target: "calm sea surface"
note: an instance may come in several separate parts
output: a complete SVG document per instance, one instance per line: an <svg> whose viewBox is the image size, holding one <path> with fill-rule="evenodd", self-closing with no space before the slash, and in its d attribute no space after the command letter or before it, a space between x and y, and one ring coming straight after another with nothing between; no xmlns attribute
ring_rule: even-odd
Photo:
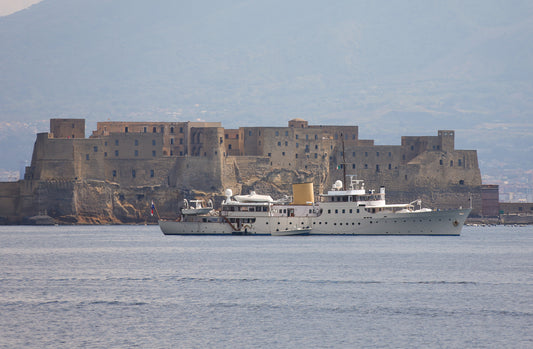
<svg viewBox="0 0 533 349"><path fill-rule="evenodd" d="M374 236L282 237L163 236L157 226L115 226L0 227L0 348L138 347L145 348L353 348L368 347L393 348L533 348L533 227L465 227L461 237Z"/></svg>

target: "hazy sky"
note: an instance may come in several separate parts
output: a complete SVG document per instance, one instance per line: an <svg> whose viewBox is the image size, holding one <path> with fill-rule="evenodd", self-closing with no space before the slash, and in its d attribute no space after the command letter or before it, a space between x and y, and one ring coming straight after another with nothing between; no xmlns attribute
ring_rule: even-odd
<svg viewBox="0 0 533 349"><path fill-rule="evenodd" d="M5 16L13 13L28 7L33 4L34 4L39 2L43 0L0 0L0 16Z"/></svg>

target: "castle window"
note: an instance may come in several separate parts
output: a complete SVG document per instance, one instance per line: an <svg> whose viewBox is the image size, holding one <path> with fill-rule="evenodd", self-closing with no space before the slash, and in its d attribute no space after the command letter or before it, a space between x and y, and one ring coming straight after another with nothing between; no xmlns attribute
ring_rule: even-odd
<svg viewBox="0 0 533 349"><path fill-rule="evenodd" d="M173 156L173 150L170 150L170 156Z"/></svg>
<svg viewBox="0 0 533 349"><path fill-rule="evenodd" d="M89 160L90 159L89 154L86 154L86 160Z"/></svg>
<svg viewBox="0 0 533 349"><path fill-rule="evenodd" d="M179 133L183 133L183 127L180 127L179 132Z"/></svg>
<svg viewBox="0 0 533 349"><path fill-rule="evenodd" d="M112 176L115 177L117 176L117 171L115 170L112 171Z"/></svg>
<svg viewBox="0 0 533 349"><path fill-rule="evenodd" d="M355 140L356 139L356 135L354 134L352 134L352 140Z"/></svg>
<svg viewBox="0 0 533 349"><path fill-rule="evenodd" d="M282 152L282 156L285 156L285 152Z"/></svg>
<svg viewBox="0 0 533 349"><path fill-rule="evenodd" d="M462 166L462 160L460 159L458 159L458 166Z"/></svg>
<svg viewBox="0 0 533 349"><path fill-rule="evenodd" d="M388 156L391 157L391 152L390 153L389 151Z"/></svg>
<svg viewBox="0 0 533 349"><path fill-rule="evenodd" d="M315 141L316 140L318 139L318 135L315 134L314 137Z"/></svg>
<svg viewBox="0 0 533 349"><path fill-rule="evenodd" d="M450 167L453 167L453 160L450 160Z"/></svg>
<svg viewBox="0 0 533 349"><path fill-rule="evenodd" d="M155 173L153 169L151 169L150 172L150 177L152 177L152 179L155 175Z"/></svg>
<svg viewBox="0 0 533 349"><path fill-rule="evenodd" d="M298 154L295 154L295 158L298 158Z"/></svg>
<svg viewBox="0 0 533 349"><path fill-rule="evenodd" d="M296 133L295 138L298 139L299 137L298 133L297 135Z"/></svg>
<svg viewBox="0 0 533 349"><path fill-rule="evenodd" d="M365 157L368 157L368 152L365 152Z"/></svg>
<svg viewBox="0 0 533 349"><path fill-rule="evenodd" d="M352 157L355 157L356 155L356 153L354 151L352 154Z"/></svg>
<svg viewBox="0 0 533 349"><path fill-rule="evenodd" d="M125 127L125 133L128 133L129 129L128 127Z"/></svg>
<svg viewBox="0 0 533 349"><path fill-rule="evenodd" d="M96 146L93 147L94 152L98 152L98 147Z"/></svg>
<svg viewBox="0 0 533 349"><path fill-rule="evenodd" d="M115 150L115 156L118 157L119 155L119 151L117 150Z"/></svg>
<svg viewBox="0 0 533 349"><path fill-rule="evenodd" d="M391 170L392 168L391 164L389 162L388 167L388 169Z"/></svg>
<svg viewBox="0 0 533 349"><path fill-rule="evenodd" d="M219 140L220 144L224 143L223 142L223 138L221 136Z"/></svg>
<svg viewBox="0 0 533 349"><path fill-rule="evenodd" d="M376 156L379 157L379 152L376 152Z"/></svg>
<svg viewBox="0 0 533 349"><path fill-rule="evenodd" d="M279 131L276 131L275 134L275 136L279 136Z"/></svg>
<svg viewBox="0 0 533 349"><path fill-rule="evenodd" d="M134 150L134 156L137 157L138 157L138 153L139 155L138 150Z"/></svg>
<svg viewBox="0 0 533 349"><path fill-rule="evenodd" d="M288 131L285 131L285 136L288 136Z"/></svg>
<svg viewBox="0 0 533 349"><path fill-rule="evenodd" d="M318 145L315 145L315 150L319 149L318 148Z"/></svg>
<svg viewBox="0 0 533 349"><path fill-rule="evenodd" d="M364 168L367 169L368 169L368 164L364 164Z"/></svg>
<svg viewBox="0 0 533 349"><path fill-rule="evenodd" d="M104 146L108 147L106 146L108 146L108 142L106 140L104 143Z"/></svg>
<svg viewBox="0 0 533 349"><path fill-rule="evenodd" d="M281 146L281 142L278 142L277 145L280 146Z"/></svg>
<svg viewBox="0 0 533 349"><path fill-rule="evenodd" d="M156 140L152 140L152 145L155 146L156 144Z"/></svg>
<svg viewBox="0 0 533 349"><path fill-rule="evenodd" d="M405 180L407 180L407 175L404 176Z"/></svg>
<svg viewBox="0 0 533 349"><path fill-rule="evenodd" d="M104 152L104 157L107 157L107 152Z"/></svg>
<svg viewBox="0 0 533 349"><path fill-rule="evenodd" d="M137 146L139 145L139 141L137 140L138 139L134 140L134 145Z"/></svg>
<svg viewBox="0 0 533 349"><path fill-rule="evenodd" d="M231 150L232 148L232 144L228 144L228 149Z"/></svg>
<svg viewBox="0 0 533 349"><path fill-rule="evenodd" d="M179 144L183 144L183 138L180 138L179 140Z"/></svg>
<svg viewBox="0 0 533 349"><path fill-rule="evenodd" d="M156 157L156 151L154 151L156 150L152 151L152 156L155 157Z"/></svg>
<svg viewBox="0 0 533 349"><path fill-rule="evenodd" d="M119 141L117 138L115 141L115 145L118 146L119 145Z"/></svg>
<svg viewBox="0 0 533 349"><path fill-rule="evenodd" d="M352 164L352 169L356 169L356 165L354 164Z"/></svg>
<svg viewBox="0 0 533 349"><path fill-rule="evenodd" d="M144 133L148 132L147 131L147 127L144 127L143 130Z"/></svg>
<svg viewBox="0 0 533 349"><path fill-rule="evenodd" d="M338 134L335 134L334 137L337 141L338 138Z"/></svg>
<svg viewBox="0 0 533 349"><path fill-rule="evenodd" d="M318 155L317 153L314 153L314 157L315 159L319 156Z"/></svg>
<svg viewBox="0 0 533 349"><path fill-rule="evenodd" d="M170 129L170 133L174 133L174 127L171 127Z"/></svg>
<svg viewBox="0 0 533 349"><path fill-rule="evenodd" d="M411 151L414 151L414 146L413 145L410 147Z"/></svg>
<svg viewBox="0 0 533 349"><path fill-rule="evenodd" d="M285 142L285 146L288 146L288 142L286 140Z"/></svg>
<svg viewBox="0 0 533 349"><path fill-rule="evenodd" d="M441 165L443 165L443 161L441 158L439 161L440 166Z"/></svg>
<svg viewBox="0 0 533 349"><path fill-rule="evenodd" d="M299 143L297 143L295 145L297 149L299 147Z"/></svg>
<svg viewBox="0 0 533 349"><path fill-rule="evenodd" d="M268 157L271 157L271 153L268 153Z"/></svg>
<svg viewBox="0 0 533 349"><path fill-rule="evenodd" d="M157 131L156 127L153 127L153 133L156 133Z"/></svg>
<svg viewBox="0 0 533 349"><path fill-rule="evenodd" d="M164 133L164 128L162 125L161 129L161 133Z"/></svg>
<svg viewBox="0 0 533 349"><path fill-rule="evenodd" d="M181 150L180 152L180 156L183 156L183 152Z"/></svg>
<svg viewBox="0 0 533 349"><path fill-rule="evenodd" d="M173 145L174 143L174 138L171 138L170 140L170 144Z"/></svg>
<svg viewBox="0 0 533 349"><path fill-rule="evenodd" d="M135 178L136 176L136 170L134 169L132 169L132 178Z"/></svg>
<svg viewBox="0 0 533 349"><path fill-rule="evenodd" d="M464 185L464 180L460 180L459 183L460 185Z"/></svg>
<svg viewBox="0 0 533 349"><path fill-rule="evenodd" d="M252 131L249 131L249 136L252 136Z"/></svg>
<svg viewBox="0 0 533 349"><path fill-rule="evenodd" d="M306 140L310 139L309 138L309 135L306 134Z"/></svg>
<svg viewBox="0 0 533 349"><path fill-rule="evenodd" d="M376 172L380 172L380 168L379 165L376 165Z"/></svg>
<svg viewBox="0 0 533 349"><path fill-rule="evenodd" d="M403 161L404 160L406 159L406 158L404 153L402 156Z"/></svg>

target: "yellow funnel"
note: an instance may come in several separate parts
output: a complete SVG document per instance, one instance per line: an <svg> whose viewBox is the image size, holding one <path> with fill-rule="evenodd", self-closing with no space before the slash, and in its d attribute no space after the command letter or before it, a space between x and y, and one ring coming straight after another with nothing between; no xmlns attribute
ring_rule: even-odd
<svg viewBox="0 0 533 349"><path fill-rule="evenodd" d="M309 183L293 184L293 202L290 204L297 205L312 205L314 202L313 183L311 182Z"/></svg>

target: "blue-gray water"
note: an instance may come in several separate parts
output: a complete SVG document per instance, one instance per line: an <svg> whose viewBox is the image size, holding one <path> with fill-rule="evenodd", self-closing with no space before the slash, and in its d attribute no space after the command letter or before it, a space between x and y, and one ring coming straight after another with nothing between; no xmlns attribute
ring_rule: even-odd
<svg viewBox="0 0 533 349"><path fill-rule="evenodd" d="M284 237L163 236L157 226L74 226L70 227L0 227L0 348L37 347L57 347L228 348L259 347L265 348L360 347L398 348L415 347L462 348L533 348L533 227L465 227L461 237L374 236Z"/></svg>

